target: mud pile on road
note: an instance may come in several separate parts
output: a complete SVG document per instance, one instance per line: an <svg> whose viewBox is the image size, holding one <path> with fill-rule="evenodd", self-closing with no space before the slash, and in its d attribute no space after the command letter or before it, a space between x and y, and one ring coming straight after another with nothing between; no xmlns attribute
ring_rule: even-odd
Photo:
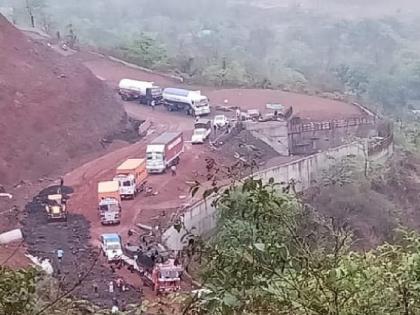
<svg viewBox="0 0 420 315"><path fill-rule="evenodd" d="M58 186L51 186L38 194L26 207L26 212L23 221L23 231L29 254L42 258L48 258L54 267L54 276L60 281L63 292L69 290L82 279L81 283L72 293L73 298L88 300L101 307L112 307L112 299L115 298L119 301L125 300L128 304L140 304L140 294L134 287L129 287L128 291L120 292L116 289L113 294L108 292L108 283L117 277L100 253L98 249L90 245L89 223L83 216L76 214L69 214L66 222L47 222L47 217L43 205L48 195L56 193ZM57 249L62 249L64 253L61 263L57 260ZM73 190L69 187L63 187L63 195L70 194ZM93 291L96 285L99 292Z"/></svg>
<svg viewBox="0 0 420 315"><path fill-rule="evenodd" d="M260 140L254 137L250 132L246 130L242 130L238 129L236 132L235 129L232 133L223 138L219 138L219 149L217 150L222 150L225 157L228 156L233 157L242 161L248 164L256 163L257 166L261 166L265 165L267 161L280 155L272 148L267 144Z"/></svg>
<svg viewBox="0 0 420 315"><path fill-rule="evenodd" d="M0 15L0 149L0 172L1 184L6 185L15 184L22 180L33 180L46 176L52 176L81 163L86 154L103 150L102 139L125 127L126 117L122 107L112 91L86 68L70 58L61 56L45 44L28 38L9 23L4 17Z"/></svg>

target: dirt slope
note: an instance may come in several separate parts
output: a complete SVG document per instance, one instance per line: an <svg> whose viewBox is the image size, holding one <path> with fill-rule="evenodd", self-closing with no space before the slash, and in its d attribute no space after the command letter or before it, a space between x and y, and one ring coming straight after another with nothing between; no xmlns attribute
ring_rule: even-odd
<svg viewBox="0 0 420 315"><path fill-rule="evenodd" d="M22 180L32 180L44 176L50 176L66 169L68 165L74 165L85 154L101 150L100 139L120 128L125 117L123 109L115 99L113 93L85 67L52 51L48 46L29 39L9 23L0 14L0 184L6 185L13 184Z"/></svg>

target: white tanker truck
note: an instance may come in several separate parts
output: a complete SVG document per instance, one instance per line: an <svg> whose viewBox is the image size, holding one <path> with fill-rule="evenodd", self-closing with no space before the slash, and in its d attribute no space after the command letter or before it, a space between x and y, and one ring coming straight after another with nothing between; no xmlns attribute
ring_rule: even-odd
<svg viewBox="0 0 420 315"><path fill-rule="evenodd" d="M206 96L202 95L200 91L192 91L183 89L173 88L165 88L162 94L164 105L169 111L184 111L188 115L198 116L210 114L210 107L208 98Z"/></svg>
<svg viewBox="0 0 420 315"><path fill-rule="evenodd" d="M154 82L140 81L128 79L122 79L119 83L119 93L121 97L124 101L137 100L142 104L151 105L151 102L154 101L156 105L157 105L162 103L162 89L159 87L154 85Z"/></svg>

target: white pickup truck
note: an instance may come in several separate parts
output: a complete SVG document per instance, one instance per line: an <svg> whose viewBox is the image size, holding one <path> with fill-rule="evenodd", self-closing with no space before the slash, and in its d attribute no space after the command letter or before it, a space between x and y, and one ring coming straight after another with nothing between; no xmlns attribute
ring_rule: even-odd
<svg viewBox="0 0 420 315"><path fill-rule="evenodd" d="M191 139L192 144L200 144L204 143L206 139L210 136L211 132L211 121L207 119L200 119L195 122L194 129Z"/></svg>
<svg viewBox="0 0 420 315"><path fill-rule="evenodd" d="M101 237L101 249L103 253L103 255L107 258L108 262L110 262L120 260L123 254L121 241L121 237L118 234L114 233L108 233L106 234L102 234Z"/></svg>

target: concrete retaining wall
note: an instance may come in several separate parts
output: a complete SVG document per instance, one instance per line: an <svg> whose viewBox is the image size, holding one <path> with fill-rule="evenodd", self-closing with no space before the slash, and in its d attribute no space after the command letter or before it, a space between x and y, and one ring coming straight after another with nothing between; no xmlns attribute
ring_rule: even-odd
<svg viewBox="0 0 420 315"><path fill-rule="evenodd" d="M296 183L296 190L301 191L307 189L319 176L322 170L327 168L333 164L338 160L350 156L364 160L369 152L367 142L356 142L345 145L312 155L303 158L289 163L273 167L259 172L253 175L254 178L258 178L267 183L271 177L277 183L287 183L293 178ZM216 227L217 219L216 209L212 204L215 197L211 197L206 200L200 201L190 207L180 218L183 222L186 229L177 232L172 226L163 234L162 239L169 249L174 250L180 250L185 246L188 239L184 237L188 231L197 235L205 235L209 233ZM393 151L392 135L389 139L384 139L381 147L368 157L369 161L382 163L392 155Z"/></svg>
<svg viewBox="0 0 420 315"><path fill-rule="evenodd" d="M289 156L289 149L288 126L288 121L268 121L266 122L244 122L245 129L250 131L253 136L269 145L276 151L281 155L285 156Z"/></svg>

